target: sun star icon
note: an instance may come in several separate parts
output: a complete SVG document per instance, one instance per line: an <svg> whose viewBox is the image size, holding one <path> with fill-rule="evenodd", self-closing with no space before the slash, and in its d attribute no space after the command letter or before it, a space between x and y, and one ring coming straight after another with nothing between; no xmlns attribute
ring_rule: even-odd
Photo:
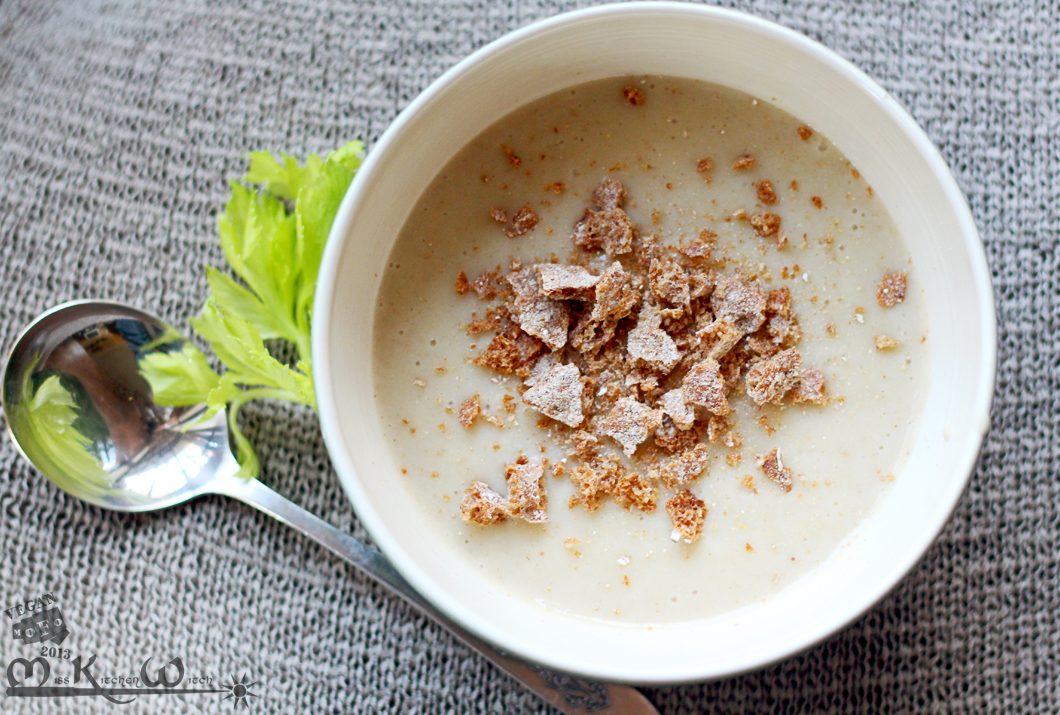
<svg viewBox="0 0 1060 715"><path fill-rule="evenodd" d="M245 672L240 680L237 680L233 674L232 679L231 685L225 685L227 694L221 700L233 699L233 707L237 709L241 703L248 710L250 706L249 698L254 697L259 697L249 689L258 683L254 682L247 683L247 676Z"/></svg>

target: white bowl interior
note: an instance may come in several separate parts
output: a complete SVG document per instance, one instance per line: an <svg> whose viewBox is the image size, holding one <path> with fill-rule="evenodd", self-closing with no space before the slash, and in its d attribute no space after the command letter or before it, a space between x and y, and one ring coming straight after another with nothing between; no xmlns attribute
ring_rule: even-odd
<svg viewBox="0 0 1060 715"><path fill-rule="evenodd" d="M371 535L417 589L455 619L508 650L551 666L597 678L646 683L689 681L735 674L786 656L836 631L878 600L914 565L941 529L963 489L987 427L995 357L993 298L982 248L964 200L937 151L893 99L852 66L802 36L748 16L715 9L668 4L600 7L538 23L488 46L448 72L409 107L375 147L346 198L330 237L318 290L313 335L318 399L325 438L342 482ZM893 487L876 510L825 563L766 602L706 620L648 629L565 617L504 594L440 547L424 524L409 515L410 503L386 447L374 404L371 354L375 298L391 247L417 197L459 148L516 107L562 88L605 77L648 74L686 77L727 85L779 106L825 135L856 165L883 201L906 240L929 307L932 380L915 448Z"/></svg>

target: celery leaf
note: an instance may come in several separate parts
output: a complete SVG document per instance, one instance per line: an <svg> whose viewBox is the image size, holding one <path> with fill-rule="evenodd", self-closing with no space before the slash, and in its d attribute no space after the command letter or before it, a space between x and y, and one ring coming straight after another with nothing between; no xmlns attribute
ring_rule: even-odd
<svg viewBox="0 0 1060 715"><path fill-rule="evenodd" d="M208 404L207 418L228 405L228 418L243 476L256 477L260 467L251 445L239 429L236 417L243 404L257 398L281 399L315 407L310 340L313 300L325 243L343 197L362 162L363 144L355 140L321 158L311 154L302 165L290 155L253 151L245 181L260 188L231 182L232 194L217 222L221 246L233 276L207 265L206 271L211 293L198 316L189 321L204 339L227 369L219 376L209 369L205 356L189 345L179 353L152 353L140 363L160 405ZM268 353L264 340L281 339L294 344L299 358L294 366L285 365Z"/></svg>
<svg viewBox="0 0 1060 715"><path fill-rule="evenodd" d="M181 351L162 352L158 351L149 353L139 361L140 372L151 386L154 400L157 404L165 406L185 406L206 402L209 395L217 386L220 376L211 369L204 354L189 343L185 343Z"/></svg>

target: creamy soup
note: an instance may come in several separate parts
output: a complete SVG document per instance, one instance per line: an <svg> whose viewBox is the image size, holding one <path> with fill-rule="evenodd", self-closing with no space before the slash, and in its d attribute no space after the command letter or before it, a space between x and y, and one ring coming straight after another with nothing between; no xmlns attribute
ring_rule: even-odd
<svg viewBox="0 0 1060 715"><path fill-rule="evenodd" d="M455 559L466 560L510 594L574 616L640 623L671 622L707 617L767 598L807 573L838 547L901 474L927 390L928 348L924 301L907 249L870 185L828 140L769 103L723 87L689 80L653 77L608 79L583 85L531 102L489 128L455 156L416 203L394 247L378 300L374 344L374 386L381 420L410 499ZM755 274L765 290L788 286L803 335L797 346L805 365L819 367L827 377L828 405L756 405L740 392L731 397L742 446L709 445L710 465L689 487L708 508L701 538L691 543L671 541L671 521L662 505L651 515L608 502L592 513L567 505L574 488L568 478L545 475L549 521L540 525L514 519L487 527L463 521L458 507L467 484L478 479L505 494L505 467L520 455L562 463L568 454L539 423L541 415L520 403L521 378L504 376L470 363L490 341L490 335L467 335L465 326L488 305L453 289L458 273L506 272L514 257L529 265L572 254L572 233L598 183L618 178L627 190L625 209L639 231L672 246L709 229L717 233L714 257L727 257L725 272ZM788 244L782 249L758 236L741 214L764 210L756 186L770 179L778 201L767 209L781 217ZM541 221L527 234L510 239L489 211L495 207L512 214L528 203ZM766 479L754 460L779 446L795 480L789 493ZM905 302L886 309L877 304L877 285L885 273L908 272ZM466 429L456 415L463 400L481 394L483 412L502 421L500 428L481 419ZM753 166L733 169L740 156L753 156ZM714 160L709 174L697 169L705 156ZM877 335L899 341L880 351ZM630 102L630 86L642 93L643 103ZM503 410L505 395L514 398L515 411ZM591 264L601 270L612 260L601 256Z"/></svg>

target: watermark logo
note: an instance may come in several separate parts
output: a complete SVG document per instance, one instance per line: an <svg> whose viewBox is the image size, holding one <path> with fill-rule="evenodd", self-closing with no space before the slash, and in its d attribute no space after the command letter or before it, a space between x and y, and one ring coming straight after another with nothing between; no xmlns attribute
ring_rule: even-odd
<svg viewBox="0 0 1060 715"><path fill-rule="evenodd" d="M12 626L14 639L28 645L44 642L51 642L58 646L66 639L69 633L60 609L52 606L57 602L55 596L49 592L39 597L21 602L4 610L4 614L10 619L15 620Z"/></svg>
<svg viewBox="0 0 1060 715"><path fill-rule="evenodd" d="M245 672L239 680L232 674L230 683L224 683L208 674L188 674L182 658L174 657L160 667L151 668L153 657L146 658L136 675L102 674L103 666L96 666L97 655L83 656L59 645L71 634L54 595L49 592L39 597L20 602L2 611L12 622L14 640L39 648L39 652L31 659L21 657L10 660L2 674L6 677L6 696L24 698L51 698L100 697L114 704L127 704L142 696L185 696L208 694L220 695L219 701L231 701L234 708L250 708L251 699L260 696L251 689L260 682L250 680Z"/></svg>

